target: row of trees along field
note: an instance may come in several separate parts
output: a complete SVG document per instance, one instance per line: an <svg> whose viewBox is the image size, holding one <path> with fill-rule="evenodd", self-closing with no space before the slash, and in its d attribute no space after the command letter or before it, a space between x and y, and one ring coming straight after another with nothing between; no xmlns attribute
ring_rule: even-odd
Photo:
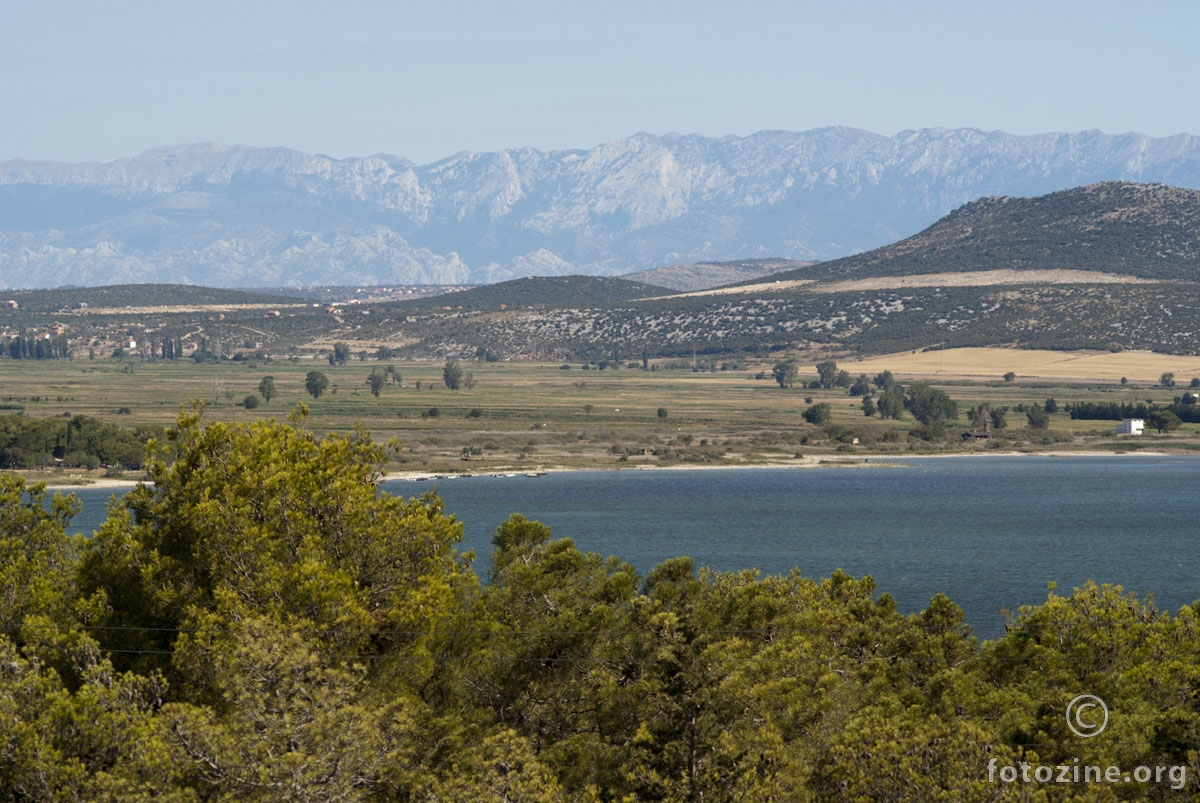
<svg viewBox="0 0 1200 803"><path fill-rule="evenodd" d="M850 396L861 397L864 416L899 419L907 412L918 422L925 425L940 425L958 418L957 404L942 390L922 381L913 382L906 388L898 382L889 370L883 371L870 378L863 372L856 379L847 371L839 369L833 360L817 363L818 378L806 383L802 382L797 361L780 361L773 366L772 376L781 388L787 389L799 382L812 389L846 388ZM1064 405L1064 411L1074 420L1121 420L1125 418L1140 418L1161 433L1177 429L1183 422L1200 423L1200 394L1186 392L1168 404L1156 404L1152 402L1102 402L1080 401ZM983 405L969 411L970 424L977 429L983 429L983 414L990 414L995 430L1004 429L1008 408ZM1025 412L1030 429L1044 429L1048 424L1047 414L1055 412L1058 406L1054 398L1047 398L1044 405L1019 406ZM832 416L832 404L820 403L811 406L803 414L806 421L818 425L826 425ZM1165 388L1174 386L1174 374L1164 373L1159 381ZM1006 382L1014 381L1016 375L1011 372L1003 376ZM1200 388L1200 379L1194 379L1189 387Z"/></svg>
<svg viewBox="0 0 1200 803"><path fill-rule="evenodd" d="M29 337L22 335L10 338L7 344L7 354L12 359L36 359L40 360L62 358L67 358L69 354L69 346L66 336Z"/></svg>
<svg viewBox="0 0 1200 803"><path fill-rule="evenodd" d="M316 438L297 414L290 423L204 424L195 410L151 448L148 483L125 495L90 539L63 535L76 504L7 473L0 480L0 799L145 801L682 801L1175 799L1167 784L1066 785L989 782L988 762L1187 767L1186 791L1195 794L1200 762L1200 617L1194 605L1171 616L1115 588L1088 586L1015 614L1003 639L979 645L954 602L938 595L921 613L906 615L867 578L780 576L698 570L687 557L669 560L642 577L621 559L584 553L540 524L515 515L497 530L490 559L455 553L462 527L431 494L406 500L377 491L386 450L362 432ZM1106 699L1114 717L1106 733L1083 742L1068 731L1063 709L1082 690Z"/></svg>

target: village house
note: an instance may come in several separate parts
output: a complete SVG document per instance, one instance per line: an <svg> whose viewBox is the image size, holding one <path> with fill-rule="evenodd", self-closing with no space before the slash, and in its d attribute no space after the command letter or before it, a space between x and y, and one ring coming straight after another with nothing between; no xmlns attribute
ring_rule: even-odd
<svg viewBox="0 0 1200 803"><path fill-rule="evenodd" d="M1126 418L1117 426L1117 435L1142 435L1144 432L1144 419Z"/></svg>

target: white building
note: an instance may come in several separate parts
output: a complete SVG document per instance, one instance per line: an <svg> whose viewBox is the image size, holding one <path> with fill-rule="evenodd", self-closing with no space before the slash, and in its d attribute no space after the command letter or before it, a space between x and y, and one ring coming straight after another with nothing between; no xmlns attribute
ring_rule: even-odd
<svg viewBox="0 0 1200 803"><path fill-rule="evenodd" d="M1118 435L1142 435L1144 431L1144 419L1136 419L1126 418L1118 425L1117 432Z"/></svg>

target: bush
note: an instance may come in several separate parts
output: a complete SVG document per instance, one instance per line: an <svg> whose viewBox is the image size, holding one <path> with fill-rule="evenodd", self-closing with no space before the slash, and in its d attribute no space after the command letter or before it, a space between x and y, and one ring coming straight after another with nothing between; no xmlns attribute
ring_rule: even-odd
<svg viewBox="0 0 1200 803"><path fill-rule="evenodd" d="M947 434L946 428L939 422L934 422L915 427L909 430L909 440L916 441L932 442L944 440Z"/></svg>
<svg viewBox="0 0 1200 803"><path fill-rule="evenodd" d="M812 405L803 414L804 419L809 423L818 426L823 426L829 422L832 416L832 406L828 403L821 403Z"/></svg>
<svg viewBox="0 0 1200 803"><path fill-rule="evenodd" d="M657 417L665 420L668 416L668 412L667 408L663 407L659 407L657 410Z"/></svg>
<svg viewBox="0 0 1200 803"><path fill-rule="evenodd" d="M260 403L259 397L253 394L250 394L245 397L242 403L244 408L250 410L257 408Z"/></svg>

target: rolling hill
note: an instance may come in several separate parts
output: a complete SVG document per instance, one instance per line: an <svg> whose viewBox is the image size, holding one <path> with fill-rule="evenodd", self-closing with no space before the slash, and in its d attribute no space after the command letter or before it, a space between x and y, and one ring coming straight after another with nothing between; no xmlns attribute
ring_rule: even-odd
<svg viewBox="0 0 1200 803"><path fill-rule="evenodd" d="M588 307L603 308L634 299L667 295L670 291L666 288L624 278L571 275L570 276L530 277L491 284L445 295L400 302L400 308L415 310L437 310L448 309L474 311L531 308Z"/></svg>
<svg viewBox="0 0 1200 803"><path fill-rule="evenodd" d="M1103 182L1033 198L989 197L966 204L912 237L859 255L825 262L813 267L772 275L773 280L804 279L826 280L1003 270L1028 271L1044 270L1093 271L1160 280L1200 281L1200 191L1155 184Z"/></svg>
<svg viewBox="0 0 1200 803"><path fill-rule="evenodd" d="M778 259L758 259L723 262L713 262L670 265L626 274L623 278L684 292L704 290L742 282L760 280L781 272L796 270L809 266L812 262Z"/></svg>
<svg viewBox="0 0 1200 803"><path fill-rule="evenodd" d="M157 333L198 334L225 347L294 354L318 351L341 339L359 353L385 347L398 356L438 359L487 355L489 359L536 357L568 360L774 353L787 348L817 346L848 356L937 347L1001 345L1058 349L1150 350L1176 354L1200 354L1200 191L1111 181L1038 197L987 199L965 205L911 238L858 256L771 275L766 281L684 293L616 277L558 276L513 280L428 299L359 303L325 309L270 296L182 288L136 287L51 291L23 296L23 309L0 312L0 324L12 331L37 327L34 298L47 310L65 310L76 297L95 307L101 298L110 309L42 319L41 325L63 321L83 332L123 332L130 328L131 314L121 307L142 301L175 297L229 304L230 314L217 316L212 309L146 311L143 326ZM277 311L257 307L279 301Z"/></svg>
<svg viewBox="0 0 1200 803"><path fill-rule="evenodd" d="M24 311L47 312L83 306L95 308L206 306L281 305L296 304L297 298L279 294L188 285L150 284L131 284L94 287L73 287L44 290L10 291L3 298L15 300Z"/></svg>
<svg viewBox="0 0 1200 803"><path fill-rule="evenodd" d="M564 305L529 314L430 325L414 354L436 343L441 350L460 345L465 353L486 342L489 349L513 353L532 341L574 355L728 353L775 350L806 344L820 344L858 354L940 346L1010 345L1060 349L1146 349L1179 354L1198 353L1200 339L1200 192L1158 185L1106 182L1033 198L994 198L967 204L913 237L857 256L773 274L766 280L700 292L636 299L604 306Z"/></svg>

